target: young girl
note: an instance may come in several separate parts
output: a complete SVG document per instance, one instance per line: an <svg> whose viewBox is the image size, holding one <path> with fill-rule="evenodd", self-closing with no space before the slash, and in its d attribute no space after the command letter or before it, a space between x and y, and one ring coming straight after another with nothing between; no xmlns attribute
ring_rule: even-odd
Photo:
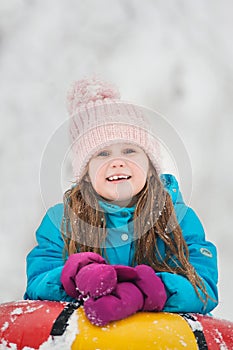
<svg viewBox="0 0 233 350"><path fill-rule="evenodd" d="M158 143L150 132L141 108L132 104L121 101L118 93L111 85L95 79L77 81L68 96L69 110L71 118L70 130L73 143L73 167L75 178L75 185L64 194L64 204L58 204L48 210L37 232L38 245L31 251L27 258L27 272L28 280L25 299L43 299L61 301L79 301L83 304L86 315L93 324L102 326L111 321L122 319L138 311L155 311L209 313L217 304L217 267L215 246L205 240L205 235L202 225L193 210L184 204L177 181L173 175L160 173L161 162Z"/></svg>

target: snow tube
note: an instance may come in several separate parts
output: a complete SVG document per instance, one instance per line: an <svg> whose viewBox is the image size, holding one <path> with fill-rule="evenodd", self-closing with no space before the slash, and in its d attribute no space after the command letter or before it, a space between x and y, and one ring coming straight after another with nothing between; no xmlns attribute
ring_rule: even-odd
<svg viewBox="0 0 233 350"><path fill-rule="evenodd" d="M158 313L140 312L126 319L112 323L104 327L93 326L86 317L82 307L74 303L43 301L18 301L0 305L0 349L30 350L35 349L46 350L50 349L97 350L152 349L187 349L191 350L202 349L233 349L233 323L223 320L197 314L175 314L162 312Z"/></svg>

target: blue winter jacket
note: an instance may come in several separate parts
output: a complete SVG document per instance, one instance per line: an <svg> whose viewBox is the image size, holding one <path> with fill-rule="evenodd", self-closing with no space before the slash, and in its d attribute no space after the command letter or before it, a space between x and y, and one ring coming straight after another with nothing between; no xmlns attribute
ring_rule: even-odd
<svg viewBox="0 0 233 350"><path fill-rule="evenodd" d="M163 311L172 312L190 312L206 314L216 307L218 300L217 283L218 277L216 248L213 244L205 240L205 234L202 225L193 210L185 205L182 198L177 181L173 175L168 174L164 174L160 176L165 188L171 196L174 206L177 218L188 246L190 257L190 262L205 284L208 293L211 298L205 305L198 296L189 280L184 276L168 272L158 272L157 274L162 280L165 286L167 294L167 301ZM73 299L67 295L60 281L61 272L64 265L63 252L64 244L60 230L63 213L63 204L58 204L48 210L39 227L36 233L38 245L31 251L27 257L27 276L28 280L26 292L24 296L25 299L41 299L61 301L73 301ZM101 202L100 203L105 212L107 223L107 227L109 227L106 244L108 261L112 264L131 265L134 253L133 242L133 230L131 220L135 208L122 208ZM163 244L159 245L161 254L163 257Z"/></svg>

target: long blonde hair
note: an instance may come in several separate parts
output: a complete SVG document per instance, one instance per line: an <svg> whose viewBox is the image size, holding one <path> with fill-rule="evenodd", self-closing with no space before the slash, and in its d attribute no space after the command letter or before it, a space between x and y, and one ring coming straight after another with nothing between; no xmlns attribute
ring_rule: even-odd
<svg viewBox="0 0 233 350"><path fill-rule="evenodd" d="M162 183L153 166L151 172L143 189L139 194L134 214L134 220L135 252L133 261L133 265L140 264L146 264L152 267L155 272L168 272L185 276L191 283L200 299L205 303L209 297L206 290L205 285L189 261L189 251L176 217L171 197L164 188ZM79 252L95 252L101 255L103 253L102 248L106 239L107 232L105 216L98 203L98 197L90 182L82 180L78 185L66 191L64 195L64 213L61 230L65 244L65 254L68 255ZM163 242L164 248L164 254L162 256L158 246L159 239ZM145 231L145 225L149 223L149 229ZM200 291L204 294L204 298L201 296Z"/></svg>

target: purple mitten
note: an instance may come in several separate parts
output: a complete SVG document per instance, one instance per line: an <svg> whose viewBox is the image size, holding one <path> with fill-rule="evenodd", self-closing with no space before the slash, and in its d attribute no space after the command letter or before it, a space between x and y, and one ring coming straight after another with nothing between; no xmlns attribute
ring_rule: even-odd
<svg viewBox="0 0 233 350"><path fill-rule="evenodd" d="M103 326L112 321L116 321L127 317L133 314L142 309L143 305L143 296L141 292L133 283L129 282L121 282L123 283L118 283L116 289L109 295L101 297L97 299L90 298L84 302L84 309L87 317L92 324L99 326Z"/></svg>
<svg viewBox="0 0 233 350"><path fill-rule="evenodd" d="M63 286L65 290L68 295L74 298L79 298L80 294L76 289L75 278L78 272L85 266L89 264L95 263L102 264L106 264L105 260L99 254L91 252L85 252L81 253L78 253L70 255L65 264L62 271L61 276L61 281Z"/></svg>
<svg viewBox="0 0 233 350"><path fill-rule="evenodd" d="M140 289L144 296L144 304L142 310L145 311L161 311L166 303L167 297L164 285L161 279L157 276L155 272L150 266L144 265L139 265L135 267L138 277L139 278L134 281L135 285Z"/></svg>
<svg viewBox="0 0 233 350"><path fill-rule="evenodd" d="M84 267L79 271L75 277L75 281L76 287L80 293L84 296L89 296L94 298L109 294L111 293L116 286L117 282L117 277L116 272L113 266L105 264L92 263Z"/></svg>

